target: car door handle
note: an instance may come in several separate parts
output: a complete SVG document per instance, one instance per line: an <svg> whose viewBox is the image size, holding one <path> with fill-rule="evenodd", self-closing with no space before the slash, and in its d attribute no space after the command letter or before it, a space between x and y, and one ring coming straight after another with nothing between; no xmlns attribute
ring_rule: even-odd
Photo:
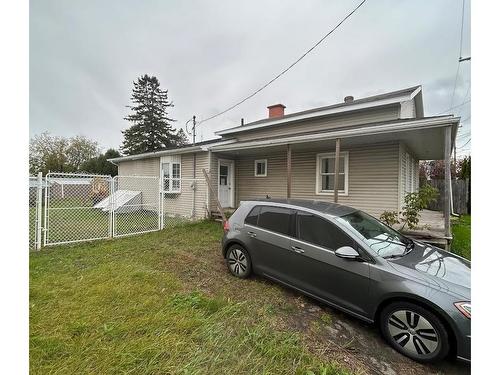
<svg viewBox="0 0 500 375"><path fill-rule="evenodd" d="M250 237L255 238L257 235L255 232L249 231L247 233Z"/></svg>
<svg viewBox="0 0 500 375"><path fill-rule="evenodd" d="M295 252L300 253L304 253L304 250L302 248L295 246L291 246L291 249Z"/></svg>

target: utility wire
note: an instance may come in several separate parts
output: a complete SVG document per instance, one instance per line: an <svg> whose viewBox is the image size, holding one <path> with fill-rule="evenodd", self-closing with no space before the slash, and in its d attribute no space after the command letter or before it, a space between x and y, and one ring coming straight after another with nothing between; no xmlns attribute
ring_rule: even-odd
<svg viewBox="0 0 500 375"><path fill-rule="evenodd" d="M457 148L457 150L462 149L468 144L470 143L471 139L471 137L465 144Z"/></svg>
<svg viewBox="0 0 500 375"><path fill-rule="evenodd" d="M320 44L327 38L360 8L367 0L363 0L346 16L332 29L326 34L317 42L290 65L269 81L261 87L249 95L228 108L216 114L202 120L198 122L198 125L215 118L230 111L256 95L267 87L286 73L297 64L311 52Z"/></svg>
<svg viewBox="0 0 500 375"><path fill-rule="evenodd" d="M454 106L453 105L456 88L459 74L460 66L460 60L462 56L463 33L464 25L465 2L465 1L466 0L462 0L462 12L461 25L460 38L459 53L459 57L457 65L457 70L456 70L454 86L451 100L450 107Z"/></svg>
<svg viewBox="0 0 500 375"><path fill-rule="evenodd" d="M449 108L443 111L438 113L439 114L435 114L437 115L435 116L440 115L453 109L455 109L461 107L466 104L469 103L470 103L471 99L469 97L469 100L464 101L462 104L455 106Z"/></svg>

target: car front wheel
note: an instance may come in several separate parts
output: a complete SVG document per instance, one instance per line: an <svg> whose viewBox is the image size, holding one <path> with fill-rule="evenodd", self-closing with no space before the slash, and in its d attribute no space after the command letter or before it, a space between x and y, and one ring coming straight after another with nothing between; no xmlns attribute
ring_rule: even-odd
<svg viewBox="0 0 500 375"><path fill-rule="evenodd" d="M437 316L432 312L418 305L408 302L396 302L390 304L383 309L380 316L380 327L384 337L395 350L419 362L435 362L444 358L449 352L449 348L448 334L445 327Z"/></svg>
<svg viewBox="0 0 500 375"><path fill-rule="evenodd" d="M226 263L228 268L232 275L241 278L246 278L250 275L252 266L250 257L247 251L242 246L238 245L231 245L226 254Z"/></svg>

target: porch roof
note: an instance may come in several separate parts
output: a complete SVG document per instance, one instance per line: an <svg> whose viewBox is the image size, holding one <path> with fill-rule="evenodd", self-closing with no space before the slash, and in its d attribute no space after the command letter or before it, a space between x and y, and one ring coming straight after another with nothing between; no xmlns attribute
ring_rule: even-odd
<svg viewBox="0 0 500 375"><path fill-rule="evenodd" d="M243 153L262 148L281 148L289 144L294 145L298 148L305 147L310 147L312 142L315 146L332 145L332 140L341 138L343 147L364 144L397 141L402 141L419 160L444 159L444 128L452 125L452 139L455 138L460 118L451 116L438 116L417 119L403 119L377 123L364 124L359 126L283 137L278 137L219 145L215 144L207 148L215 152L230 152Z"/></svg>

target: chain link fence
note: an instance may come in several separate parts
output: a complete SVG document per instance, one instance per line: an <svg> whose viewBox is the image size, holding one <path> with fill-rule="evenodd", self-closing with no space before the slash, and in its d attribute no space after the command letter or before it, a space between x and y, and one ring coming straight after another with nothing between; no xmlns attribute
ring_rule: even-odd
<svg viewBox="0 0 500 375"><path fill-rule="evenodd" d="M162 207L163 217L162 228L174 227L187 221L199 220L208 217L208 202L207 198L208 196L207 185L204 179L189 178L171 179L164 177L162 187Z"/></svg>
<svg viewBox="0 0 500 375"><path fill-rule="evenodd" d="M113 237L117 237L160 230L161 226L160 182L159 177L147 176L114 176L113 181L112 210L113 216Z"/></svg>
<svg viewBox="0 0 500 375"><path fill-rule="evenodd" d="M101 239L111 237L112 227L111 207L112 181L112 176L60 173L48 173L46 177L45 212L45 228L44 245L51 245Z"/></svg>
<svg viewBox="0 0 500 375"><path fill-rule="evenodd" d="M43 180L41 174L37 177L30 176L29 217L29 249L38 249L43 245L45 246L125 236L156 231L166 228L171 228L188 221L199 220L208 217L208 189L204 179L186 178L161 178L157 176L112 176L68 173L48 173Z"/></svg>

